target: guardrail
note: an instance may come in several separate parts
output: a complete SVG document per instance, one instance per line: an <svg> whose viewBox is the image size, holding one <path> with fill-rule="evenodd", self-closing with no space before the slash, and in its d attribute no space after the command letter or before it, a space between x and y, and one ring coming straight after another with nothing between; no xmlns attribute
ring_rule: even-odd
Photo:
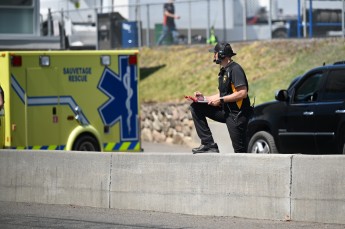
<svg viewBox="0 0 345 229"><path fill-rule="evenodd" d="M341 155L318 156L306 155L263 155L241 154L217 154L195 155L183 153L113 153L74 152L56 151L24 151L0 150L0 201L29 202L51 204L67 204L105 208L148 210L175 213L198 215L232 216L257 219L288 220L345 224L345 158Z"/></svg>

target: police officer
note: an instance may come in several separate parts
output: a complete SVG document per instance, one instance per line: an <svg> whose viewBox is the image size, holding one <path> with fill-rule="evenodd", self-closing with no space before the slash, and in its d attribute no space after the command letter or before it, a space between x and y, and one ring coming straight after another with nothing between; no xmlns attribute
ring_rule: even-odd
<svg viewBox="0 0 345 229"><path fill-rule="evenodd" d="M246 132L248 121L253 111L248 94L248 82L243 68L237 63L232 60L232 56L237 55L233 51L229 43L217 43L215 47L209 51L214 53L214 62L220 65L220 70L218 74L218 86L219 92L210 96L205 96L200 92L195 92L194 94L197 98L202 97L209 102L205 103L193 102L190 107L191 112L197 134L201 140L201 144L199 147L192 149L193 154L200 153L219 153L219 149L212 136L206 117L222 123L226 123L235 153L241 153L246 152L247 148L246 139Z"/></svg>

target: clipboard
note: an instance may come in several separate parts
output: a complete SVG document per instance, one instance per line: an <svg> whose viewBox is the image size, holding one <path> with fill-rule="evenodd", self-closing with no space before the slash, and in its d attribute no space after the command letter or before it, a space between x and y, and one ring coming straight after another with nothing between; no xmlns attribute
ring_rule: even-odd
<svg viewBox="0 0 345 229"><path fill-rule="evenodd" d="M202 96L198 97L190 96L184 96L185 98L186 99L193 102L204 103L208 103L207 99L206 101L205 98Z"/></svg>

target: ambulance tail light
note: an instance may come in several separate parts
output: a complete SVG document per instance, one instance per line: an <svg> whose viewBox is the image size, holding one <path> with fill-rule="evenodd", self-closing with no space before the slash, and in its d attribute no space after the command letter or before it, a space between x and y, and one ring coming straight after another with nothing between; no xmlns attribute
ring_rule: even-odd
<svg viewBox="0 0 345 229"><path fill-rule="evenodd" d="M129 65L137 65L137 55L130 55L129 58Z"/></svg>
<svg viewBox="0 0 345 229"><path fill-rule="evenodd" d="M13 55L11 57L11 65L15 67L19 67L22 66L22 58L21 56Z"/></svg>

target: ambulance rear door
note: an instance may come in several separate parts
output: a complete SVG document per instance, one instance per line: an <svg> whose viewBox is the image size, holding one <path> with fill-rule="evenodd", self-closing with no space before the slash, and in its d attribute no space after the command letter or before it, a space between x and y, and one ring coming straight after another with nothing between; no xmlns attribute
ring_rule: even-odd
<svg viewBox="0 0 345 229"><path fill-rule="evenodd" d="M27 71L27 138L29 149L42 149L57 150L65 147L60 144L59 133L59 118L58 114L59 110L59 93L57 68L28 68Z"/></svg>

